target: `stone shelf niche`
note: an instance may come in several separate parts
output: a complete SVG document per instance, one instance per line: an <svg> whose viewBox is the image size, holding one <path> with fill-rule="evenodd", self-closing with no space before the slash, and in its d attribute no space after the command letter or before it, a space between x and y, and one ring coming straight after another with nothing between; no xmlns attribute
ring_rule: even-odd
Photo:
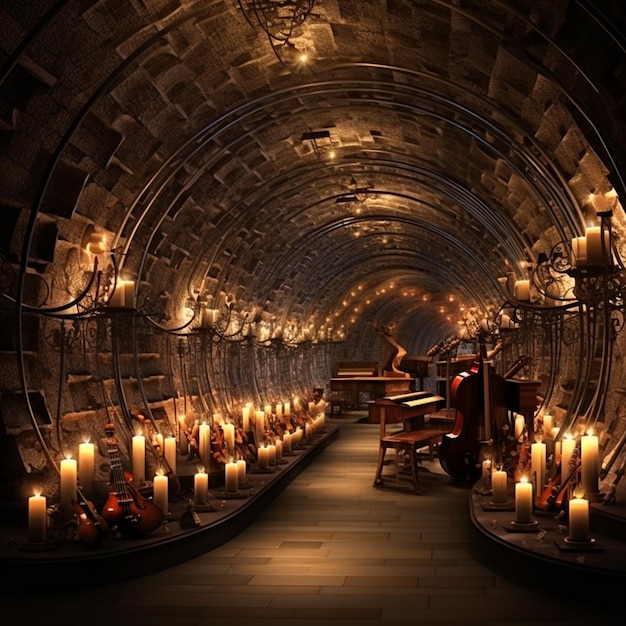
<svg viewBox="0 0 626 626"><path fill-rule="evenodd" d="M210 507L197 507L201 525L193 526L185 515L188 499L193 497L193 475L181 473L178 477L181 484L181 498L169 504L170 514L162 526L152 533L140 538L111 539L99 546L90 548L73 539L71 528L65 540L57 544L35 545L27 543L27 508L10 515L5 511L0 521L0 570L6 573L1 594L46 593L61 589L100 585L146 575L185 562L217 547L234 537L256 518L287 485L340 434L337 426L327 425L303 447L295 450L292 456L283 457L283 463L272 467L270 472L248 472L248 484L236 495L224 493L224 485L211 480L209 503Z"/></svg>

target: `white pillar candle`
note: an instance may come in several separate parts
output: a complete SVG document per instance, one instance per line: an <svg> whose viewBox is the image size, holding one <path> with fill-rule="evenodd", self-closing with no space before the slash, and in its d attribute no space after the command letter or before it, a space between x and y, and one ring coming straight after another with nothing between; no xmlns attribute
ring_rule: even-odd
<svg viewBox="0 0 626 626"><path fill-rule="evenodd" d="M245 459L240 459L237 461L238 479L237 477L238 482L238 486L243 488L247 482L247 465Z"/></svg>
<svg viewBox="0 0 626 626"><path fill-rule="evenodd" d="M492 473L492 502L499 504L507 503L507 473L502 470L498 470Z"/></svg>
<svg viewBox="0 0 626 626"><path fill-rule="evenodd" d="M45 541L47 536L47 506L45 496L35 494L28 499L28 517L29 521L28 534L28 541Z"/></svg>
<svg viewBox="0 0 626 626"><path fill-rule="evenodd" d="M164 457L169 470L175 474L176 472L177 459L176 452L176 439L172 436L164 438Z"/></svg>
<svg viewBox="0 0 626 626"><path fill-rule="evenodd" d="M569 539L576 541L589 541L589 505L588 500L581 498L573 498L569 500Z"/></svg>
<svg viewBox="0 0 626 626"><path fill-rule="evenodd" d="M228 493L236 493L238 490L238 468L236 462L231 461L225 464L225 491Z"/></svg>
<svg viewBox="0 0 626 626"><path fill-rule="evenodd" d="M520 301L530 301L530 280L519 280L515 282L514 290L515 298Z"/></svg>
<svg viewBox="0 0 626 626"><path fill-rule="evenodd" d="M275 409L275 414L277 418L281 418L283 414L283 407L282 403L277 403Z"/></svg>
<svg viewBox="0 0 626 626"><path fill-rule="evenodd" d="M586 266L587 260L586 237L576 237L571 240L572 251L573 255L573 263L574 267Z"/></svg>
<svg viewBox="0 0 626 626"><path fill-rule="evenodd" d="M264 446L257 449L258 456L257 464L260 469L264 469L268 467L269 454L269 450Z"/></svg>
<svg viewBox="0 0 626 626"><path fill-rule="evenodd" d="M268 454L268 464L271 465L276 465L276 448L275 444L270 444L267 446Z"/></svg>
<svg viewBox="0 0 626 626"><path fill-rule="evenodd" d="M202 463L205 467L209 467L210 463L210 441L211 437L210 426L206 423L199 424L199 440L198 444L199 448L199 455Z"/></svg>
<svg viewBox="0 0 626 626"><path fill-rule="evenodd" d="M292 450L291 443L291 435L288 431L283 434L283 440L282 438L283 446L283 454L291 454Z"/></svg>
<svg viewBox="0 0 626 626"><path fill-rule="evenodd" d="M283 411L286 416L290 415L290 402L285 402L283 405Z"/></svg>
<svg viewBox="0 0 626 626"><path fill-rule="evenodd" d="M283 444L282 440L278 439L276 439L275 444L274 443L276 450L276 461L279 462L282 458L283 448Z"/></svg>
<svg viewBox="0 0 626 626"><path fill-rule="evenodd" d="M519 441L523 434L525 425L525 417L521 414L515 414L514 431L514 436L516 441Z"/></svg>
<svg viewBox="0 0 626 626"><path fill-rule="evenodd" d="M65 515L69 515L72 509L71 502L76 499L77 479L77 461L74 459L63 459L60 464L60 502L61 508Z"/></svg>
<svg viewBox="0 0 626 626"><path fill-rule="evenodd" d="M571 436L567 436L562 440L561 455L561 479L562 481L568 478L571 472L570 464L575 447L575 440Z"/></svg>
<svg viewBox="0 0 626 626"><path fill-rule="evenodd" d="M168 512L168 477L161 474L154 475L153 483L154 501L163 511L166 515Z"/></svg>
<svg viewBox="0 0 626 626"><path fill-rule="evenodd" d="M194 503L198 505L202 505L207 503L208 499L208 474L203 471L198 471L194 476Z"/></svg>
<svg viewBox="0 0 626 626"><path fill-rule="evenodd" d="M515 485L515 522L521 524L527 524L532 522L532 516L533 504L532 497L533 491L532 484L526 481L524 476L522 480Z"/></svg>
<svg viewBox="0 0 626 626"><path fill-rule="evenodd" d="M540 494L542 491L545 484L546 476L546 445L542 442L536 442L531 445L531 468L533 476L533 481L536 494Z"/></svg>
<svg viewBox="0 0 626 626"><path fill-rule="evenodd" d="M544 438L553 438L553 418L551 414L544 414L543 419L543 434Z"/></svg>
<svg viewBox="0 0 626 626"><path fill-rule="evenodd" d="M135 435L132 439L132 462L131 464L134 481L135 486L140 487L145 481L145 437L142 435Z"/></svg>
<svg viewBox="0 0 626 626"><path fill-rule="evenodd" d="M229 459L233 459L235 456L235 429L234 424L229 423L222 425L224 440L226 446L227 454Z"/></svg>
<svg viewBox="0 0 626 626"><path fill-rule="evenodd" d="M604 230L604 244L602 241L602 231L600 226L587 227L585 236L586 244L586 253L587 263L591 265L602 265L608 257L608 253L610 244L608 231Z"/></svg>
<svg viewBox="0 0 626 626"><path fill-rule="evenodd" d="M91 498L93 495L94 463L94 444L89 442L84 442L79 444L78 467L78 475L82 491L86 498Z"/></svg>
<svg viewBox="0 0 626 626"><path fill-rule="evenodd" d="M491 461L490 459L486 459L482 461L482 477L485 478L489 478L489 477L491 473Z"/></svg>
<svg viewBox="0 0 626 626"><path fill-rule="evenodd" d="M594 435L586 435L581 437L581 462L582 484L587 498L598 492L599 469L599 460L598 437Z"/></svg>

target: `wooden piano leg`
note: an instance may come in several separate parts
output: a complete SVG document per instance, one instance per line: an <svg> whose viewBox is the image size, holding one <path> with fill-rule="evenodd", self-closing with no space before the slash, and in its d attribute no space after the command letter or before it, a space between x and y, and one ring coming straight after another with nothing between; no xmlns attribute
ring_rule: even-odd
<svg viewBox="0 0 626 626"><path fill-rule="evenodd" d="M418 456L418 450L416 444L412 444L410 448L410 458L412 474L414 489L416 494L420 494L419 482L418 473L418 464L417 460Z"/></svg>
<svg viewBox="0 0 626 626"><path fill-rule="evenodd" d="M376 474L374 482L374 486L380 485L382 482L382 474L384 462L385 457L387 448L384 445L380 444L379 449L378 457L377 468Z"/></svg>

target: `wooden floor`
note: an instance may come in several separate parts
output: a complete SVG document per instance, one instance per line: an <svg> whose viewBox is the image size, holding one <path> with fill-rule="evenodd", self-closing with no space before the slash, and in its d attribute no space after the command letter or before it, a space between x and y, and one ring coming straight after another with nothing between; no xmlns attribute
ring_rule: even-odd
<svg viewBox="0 0 626 626"><path fill-rule="evenodd" d="M353 415L334 420L342 426L340 436L267 509L247 530L220 548L184 564L146 577L95 589L72 591L72 580L67 581L68 592L46 596L1 599L0 621L4 626L47 625L116 626L282 626L370 626L470 624L495 626L564 624L568 626L615 623L615 611L590 606L580 597L563 597L549 591L552 573L546 571L544 593L500 574L499 563L486 563L477 550L477 538L468 513L468 488L455 484L442 473L421 473L422 495L372 485L376 462L378 425L356 424ZM76 575L89 577L89 570Z"/></svg>

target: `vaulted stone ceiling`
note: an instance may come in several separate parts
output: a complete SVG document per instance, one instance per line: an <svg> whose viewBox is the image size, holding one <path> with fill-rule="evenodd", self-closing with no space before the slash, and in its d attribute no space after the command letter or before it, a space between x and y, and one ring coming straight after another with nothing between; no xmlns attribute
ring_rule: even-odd
<svg viewBox="0 0 626 626"><path fill-rule="evenodd" d="M2 60L2 138L0 196L9 227L2 240L8 256L46 276L58 302L80 290L73 280L80 265L79 249L90 227L104 233L117 254L121 275L138 280L138 300L173 327L184 318L184 301L199 294L218 307L233 297L242 309L256 305L283 323L344 326L360 334L370 321L392 324L417 352L454 330L462 306L498 307L504 297L497 279L508 271L522 278L522 261L532 261L558 241L578 235L595 216L587 204L589 193L624 192L624 14L620 2L500 0L318 0L304 24L293 32L289 45L274 47L252 15L242 12L253 2L165 0L3 0L0 21ZM44 244L50 223L59 231L52 250Z"/></svg>

